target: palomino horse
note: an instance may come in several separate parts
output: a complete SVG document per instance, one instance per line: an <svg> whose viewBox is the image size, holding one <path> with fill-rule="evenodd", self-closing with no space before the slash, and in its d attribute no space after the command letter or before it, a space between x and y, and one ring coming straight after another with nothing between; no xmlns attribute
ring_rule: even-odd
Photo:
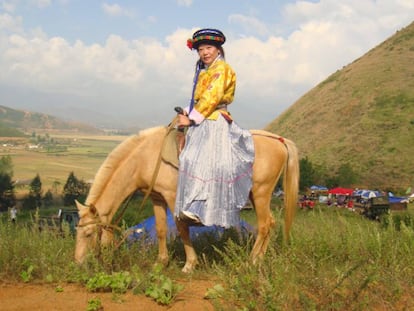
<svg viewBox="0 0 414 311"><path fill-rule="evenodd" d="M108 156L99 169L84 205L76 202L79 212L80 219L77 231L75 255L75 260L79 263L83 262L88 252L96 247L99 240L103 245L112 242L113 234L108 228L116 212L122 203L133 193L138 190L146 193L151 190L150 197L153 203L158 243L158 261L164 264L168 263L166 212L168 207L173 213L175 204L178 171L174 166L162 161L161 165L157 159L162 148L164 139L168 131L167 127L157 127L142 131L136 135L129 137L114 149ZM270 203L273 191L279 178L283 173L283 179L285 214L285 237L288 237L297 203L299 172L299 166L297 148L293 142L268 132L257 130L252 130L255 149L255 158L253 166L253 183L249 198L257 214L257 237L251 253L251 258L254 262L263 256L268 246L271 228L275 223L270 207ZM189 227L187 223L176 219L176 225L185 248L186 262L182 270L187 273L192 271L197 263L197 257L189 236ZM158 169L157 177L154 182L154 172Z"/></svg>

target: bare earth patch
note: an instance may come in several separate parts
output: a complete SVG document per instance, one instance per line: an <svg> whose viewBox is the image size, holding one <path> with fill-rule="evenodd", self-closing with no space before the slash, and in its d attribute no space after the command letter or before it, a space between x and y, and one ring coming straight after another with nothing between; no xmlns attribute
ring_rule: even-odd
<svg viewBox="0 0 414 311"><path fill-rule="evenodd" d="M93 293L89 292L82 286L75 284L69 284L61 285L64 291L58 292L55 285L42 285L18 283L0 283L0 310L5 311L24 311L28 310L39 311L49 310L60 311L80 311L87 310L88 302L90 299L97 298L100 300L105 311L111 310L122 311L140 310L151 311L165 310L174 311L184 310L199 311L210 311L214 310L213 304L209 300L203 299L208 288L212 288L215 284L210 281L200 280L192 280L181 284L185 287L179 294L176 300L169 306L163 306L158 304L153 300L143 295L135 295L130 291L125 294L117 295L119 301L114 300L114 295L111 293Z"/></svg>

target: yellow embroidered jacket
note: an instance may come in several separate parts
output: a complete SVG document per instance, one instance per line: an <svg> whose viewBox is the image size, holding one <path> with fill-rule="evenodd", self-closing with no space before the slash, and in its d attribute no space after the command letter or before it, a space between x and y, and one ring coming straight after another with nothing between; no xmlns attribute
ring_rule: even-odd
<svg viewBox="0 0 414 311"><path fill-rule="evenodd" d="M194 108L207 119L213 120L217 120L220 113L223 114L226 119L231 119L230 113L223 109L217 110L218 106L223 104L227 105L233 102L236 84L236 75L232 68L222 59L217 59L209 68L200 72L197 83L194 95L195 104Z"/></svg>

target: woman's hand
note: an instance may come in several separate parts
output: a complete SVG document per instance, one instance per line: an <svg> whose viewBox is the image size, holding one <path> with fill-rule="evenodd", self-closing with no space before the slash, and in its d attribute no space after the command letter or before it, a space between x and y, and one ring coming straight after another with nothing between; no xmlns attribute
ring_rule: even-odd
<svg viewBox="0 0 414 311"><path fill-rule="evenodd" d="M189 118L188 117L188 116L182 114L178 114L178 119L177 124L178 128L187 127L191 125L191 122Z"/></svg>

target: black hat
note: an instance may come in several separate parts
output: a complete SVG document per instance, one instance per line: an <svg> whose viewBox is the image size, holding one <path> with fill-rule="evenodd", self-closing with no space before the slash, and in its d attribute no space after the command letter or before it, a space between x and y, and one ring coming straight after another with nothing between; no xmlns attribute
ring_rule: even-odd
<svg viewBox="0 0 414 311"><path fill-rule="evenodd" d="M197 50L200 45L203 44L210 44L218 47L222 45L225 41L226 39L223 33L219 30L206 28L207 29L202 29L197 31L193 34L192 39L188 39L187 42L187 46L191 49L195 49Z"/></svg>

